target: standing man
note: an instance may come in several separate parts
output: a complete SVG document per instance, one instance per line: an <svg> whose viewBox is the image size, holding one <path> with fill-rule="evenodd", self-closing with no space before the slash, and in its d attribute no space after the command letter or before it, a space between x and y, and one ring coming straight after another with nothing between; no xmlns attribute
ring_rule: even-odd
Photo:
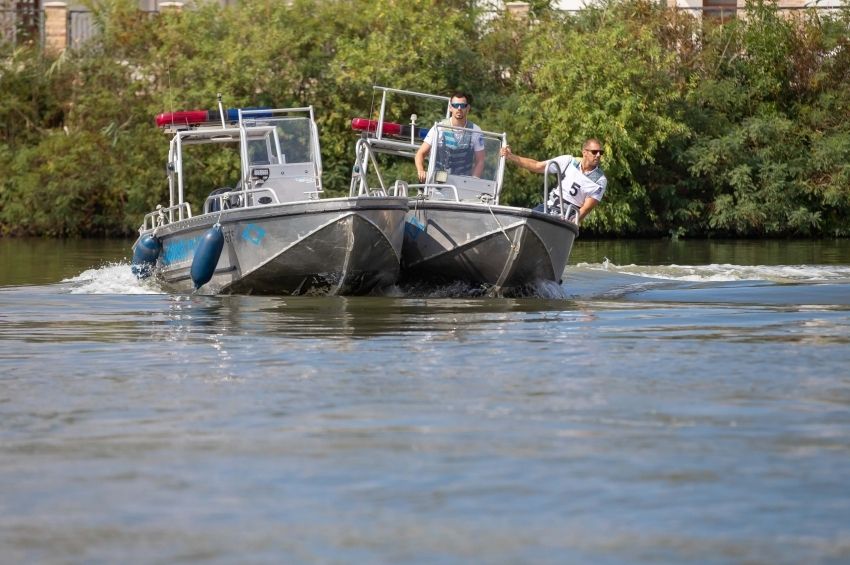
<svg viewBox="0 0 850 565"><path fill-rule="evenodd" d="M578 223L582 221L587 215L601 200L607 186L607 179L599 164L604 153L599 140L595 138L587 138L582 147L582 156L580 160L570 155L564 155L545 161L539 161L513 154L508 145L499 152L510 162L516 163L520 167L536 173L543 173L551 163L557 163L561 171L560 186L564 199L579 209ZM549 192L547 203L550 211L560 212L561 208L558 187ZM535 210L542 211L544 206L540 204ZM550 173L556 170L553 166Z"/></svg>
<svg viewBox="0 0 850 565"><path fill-rule="evenodd" d="M425 158L430 152L433 145L437 142L437 169L446 171L452 174L480 177L484 169L485 159L483 135L479 134L455 130L441 130L438 135L437 127L432 127L415 155L415 161L419 182L425 182L427 174ZM481 128L468 120L472 99L471 95L458 91L450 97L450 117L440 122L440 125L469 129L480 132Z"/></svg>

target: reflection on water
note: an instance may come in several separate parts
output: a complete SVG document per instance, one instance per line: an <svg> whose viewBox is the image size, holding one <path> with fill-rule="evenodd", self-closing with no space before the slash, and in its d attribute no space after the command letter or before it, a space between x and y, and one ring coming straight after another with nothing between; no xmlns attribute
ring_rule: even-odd
<svg viewBox="0 0 850 565"><path fill-rule="evenodd" d="M502 325L513 320L524 319L535 323L553 321L569 316L588 317L581 306L566 300L514 299L450 299L367 297L260 297L238 296L175 296L166 298L168 308L160 314L148 315L137 333L149 332L169 341L206 339L209 334L237 336L255 335L264 340L275 337L335 341L378 337L398 340L419 339L428 334L439 335L446 332L500 332Z"/></svg>
<svg viewBox="0 0 850 565"><path fill-rule="evenodd" d="M28 238L22 239L0 238L0 265L4 266L0 272L0 287L5 286L32 284L47 284L60 281L78 274L85 269L121 262L127 263L131 255L132 241L124 240L80 239L44 239Z"/></svg>
<svg viewBox="0 0 850 565"><path fill-rule="evenodd" d="M713 252L710 264L692 262L687 269L613 257L621 244L614 241L601 258L586 259L565 272L564 299L414 296L346 297L169 296L122 278L125 269L84 264L57 282L18 281L0 288L0 522L2 563L179 563L183 562L408 563L838 563L850 561L850 377L850 282L845 263L807 269L770 269L767 261L743 267Z"/></svg>

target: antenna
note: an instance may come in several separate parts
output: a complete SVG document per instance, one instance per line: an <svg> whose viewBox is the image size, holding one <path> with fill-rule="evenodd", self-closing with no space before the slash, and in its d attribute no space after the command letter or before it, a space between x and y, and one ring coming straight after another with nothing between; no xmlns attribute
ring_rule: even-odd
<svg viewBox="0 0 850 565"><path fill-rule="evenodd" d="M217 95L218 105L221 123L222 128L226 127L224 110L223 108L222 99L222 95L223 94L219 93Z"/></svg>

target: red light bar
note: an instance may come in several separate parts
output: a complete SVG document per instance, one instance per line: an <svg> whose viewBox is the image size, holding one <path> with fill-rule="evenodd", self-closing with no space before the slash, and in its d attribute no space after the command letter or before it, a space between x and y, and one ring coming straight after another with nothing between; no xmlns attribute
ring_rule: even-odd
<svg viewBox="0 0 850 565"><path fill-rule="evenodd" d="M211 121L207 110L192 110L190 111L182 111L163 113L157 115L155 119L157 127L164 127L172 125L195 125Z"/></svg>
<svg viewBox="0 0 850 565"><path fill-rule="evenodd" d="M164 113L158 114L155 119L158 127L176 126L185 126L198 125L206 123L220 123L221 119L221 113L217 110L190 110ZM273 116L267 107L248 107L242 109L243 112L250 111L249 116L255 118L267 118ZM236 122L238 119L239 109L232 108L225 110L225 121L230 122Z"/></svg>
<svg viewBox="0 0 850 565"><path fill-rule="evenodd" d="M399 137L410 138L411 126L407 125L402 125L392 122L384 122L382 126L382 134ZM375 120L371 120L363 118L354 118L351 122L352 129L359 131L366 131L373 132L377 131L378 122ZM416 128L416 134L419 139L424 139L427 135L427 128Z"/></svg>

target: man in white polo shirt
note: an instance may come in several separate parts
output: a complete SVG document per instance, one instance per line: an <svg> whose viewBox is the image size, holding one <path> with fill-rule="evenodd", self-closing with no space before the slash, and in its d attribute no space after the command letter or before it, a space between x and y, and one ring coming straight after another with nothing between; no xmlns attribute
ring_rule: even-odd
<svg viewBox="0 0 850 565"><path fill-rule="evenodd" d="M563 199L579 208L579 223L601 200L607 186L607 179L599 165L601 158L604 153L599 140L595 138L587 138L582 147L582 158L578 159L570 155L564 155L545 161L539 161L511 153L510 145L500 151L508 162L512 162L523 168L533 172L542 173L553 163L557 163L561 173L560 186ZM560 213L559 191L557 185L549 194L547 203L550 212ZM543 210L542 204L534 210ZM555 167L551 167L550 173L555 172Z"/></svg>
<svg viewBox="0 0 850 565"><path fill-rule="evenodd" d="M483 171L485 162L484 137L479 133L482 129L468 119L472 101L472 95L457 90L450 98L450 117L440 122L441 125L472 130L471 134L467 131L446 129L437 134L437 128L432 127L415 155L415 163L420 182L425 182L427 173L424 159L429 155L433 145L438 143L437 160L437 170L444 170L456 175L480 177Z"/></svg>

